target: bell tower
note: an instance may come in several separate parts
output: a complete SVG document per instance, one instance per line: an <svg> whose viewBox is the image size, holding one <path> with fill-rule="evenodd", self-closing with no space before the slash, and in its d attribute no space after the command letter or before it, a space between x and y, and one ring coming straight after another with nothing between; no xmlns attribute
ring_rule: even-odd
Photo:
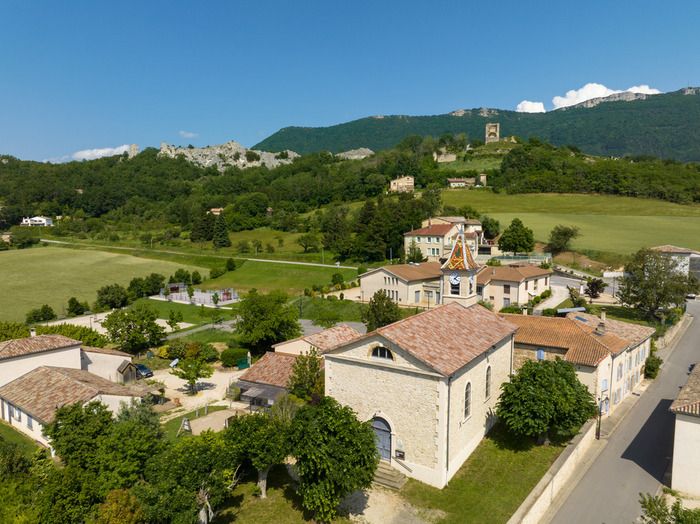
<svg viewBox="0 0 700 524"><path fill-rule="evenodd" d="M474 260L469 247L465 240L463 230L460 226L460 230L448 259L441 267L442 275L441 287L442 291L442 303L459 302L465 306L471 306L477 302L476 285L476 274L478 270L478 266Z"/></svg>

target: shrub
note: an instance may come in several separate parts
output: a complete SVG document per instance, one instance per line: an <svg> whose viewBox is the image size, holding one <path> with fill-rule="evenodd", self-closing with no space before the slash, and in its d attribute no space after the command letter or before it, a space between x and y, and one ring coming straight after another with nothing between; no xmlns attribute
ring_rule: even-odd
<svg viewBox="0 0 700 524"><path fill-rule="evenodd" d="M358 275L358 276L363 274L367 272L367 270L368 270L366 266L359 266L357 271Z"/></svg>
<svg viewBox="0 0 700 524"><path fill-rule="evenodd" d="M229 348L220 353L220 359L224 367L234 367L237 363L240 360L247 357L247 350L243 348Z"/></svg>
<svg viewBox="0 0 700 524"><path fill-rule="evenodd" d="M487 266L495 266L493 267L501 266L502 264L500 260L495 258L490 258L486 263Z"/></svg>
<svg viewBox="0 0 700 524"><path fill-rule="evenodd" d="M231 272L229 271L234 271L236 268L236 264L233 258L229 258L226 260L225 267L226 271Z"/></svg>
<svg viewBox="0 0 700 524"><path fill-rule="evenodd" d="M339 298L341 301L344 300L345 296L344 298L344 293L341 292L339 295Z"/></svg>
<svg viewBox="0 0 700 524"><path fill-rule="evenodd" d="M494 307L493 303L490 302L485 300L479 300L478 303L482 306L486 308L491 311L493 311Z"/></svg>
<svg viewBox="0 0 700 524"><path fill-rule="evenodd" d="M201 275L198 270L197 272L196 270L192 272L191 277L192 283L193 285L197 285L202 283L202 279Z"/></svg>
<svg viewBox="0 0 700 524"><path fill-rule="evenodd" d="M211 279L215 279L223 275L226 271L222 268L212 268L210 271L210 277Z"/></svg>
<svg viewBox="0 0 700 524"><path fill-rule="evenodd" d="M543 308L542 315L545 316L552 317L556 316L557 310L556 308L545 308L544 310Z"/></svg>
<svg viewBox="0 0 700 524"><path fill-rule="evenodd" d="M335 273L332 275L331 282L334 286L335 285L343 284L345 279L341 273Z"/></svg>
<svg viewBox="0 0 700 524"><path fill-rule="evenodd" d="M522 313L522 310L520 306L516 305L511 305L505 307L500 310L500 313L512 313L517 314Z"/></svg>
<svg viewBox="0 0 700 524"><path fill-rule="evenodd" d="M201 348L199 353L199 357L203 359L203 360L207 362L211 362L215 361L219 359L219 352L210 344L204 344Z"/></svg>
<svg viewBox="0 0 700 524"><path fill-rule="evenodd" d="M176 358L181 359L185 357L187 349L187 344L184 340L180 339L174 339L167 347L167 358L172 359Z"/></svg>
<svg viewBox="0 0 700 524"><path fill-rule="evenodd" d="M26 315L26 324L32 324L45 321L53 320L57 317L53 309L48 305L44 304L39 308L33 309L29 311Z"/></svg>
<svg viewBox="0 0 700 524"><path fill-rule="evenodd" d="M551 297L552 296L552 292L551 289L547 289L540 295L541 299L546 299Z"/></svg>
<svg viewBox="0 0 700 524"><path fill-rule="evenodd" d="M661 363L662 365L663 360L659 357L652 353L645 361L644 374L646 378L653 379L657 377L659 370Z"/></svg>

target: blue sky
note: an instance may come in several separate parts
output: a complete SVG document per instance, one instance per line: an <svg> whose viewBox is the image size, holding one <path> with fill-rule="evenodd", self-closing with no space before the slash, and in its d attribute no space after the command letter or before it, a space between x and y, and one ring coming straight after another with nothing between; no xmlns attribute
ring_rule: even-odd
<svg viewBox="0 0 700 524"><path fill-rule="evenodd" d="M205 145L234 139L249 147L285 125L323 126L376 114L438 114L461 108L488 106L514 110L522 100L542 102L547 110L553 109L552 98L594 82L619 91L644 84L664 92L700 83L699 2L669 3L647 1L625 2L591 1L568 8L565 2L433 2L247 1L35 2L27 0L0 0L0 153L36 160L69 158L77 151L136 143L143 147L167 143Z"/></svg>

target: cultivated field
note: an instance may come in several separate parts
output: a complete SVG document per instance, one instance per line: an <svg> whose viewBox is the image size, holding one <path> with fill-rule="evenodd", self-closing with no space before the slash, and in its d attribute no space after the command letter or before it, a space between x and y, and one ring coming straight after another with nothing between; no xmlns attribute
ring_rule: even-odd
<svg viewBox="0 0 700 524"><path fill-rule="evenodd" d="M443 202L448 205L459 206L470 205L481 213L485 213L498 219L502 227L507 226L514 217L518 217L534 231L536 240L545 242L553 226L560 224L578 226L582 235L572 243L573 249L598 251L619 254L628 254L642 247L664 244L673 244L700 250L700 205L681 205L663 201L603 195L537 194L508 195L476 190L445 190L443 194Z"/></svg>
<svg viewBox="0 0 700 524"><path fill-rule="evenodd" d="M2 291L0 295L0 320L23 320L27 311L43 304L51 305L59 316L63 313L69 297L74 296L82 301L94 302L97 288L116 282L126 286L133 277L146 275L152 272L157 272L169 276L182 266L190 270L198 269L206 274L203 269L192 266L184 266L171 262L134 257L127 254L120 254L89 250L80 250L52 247L38 247L24 250L15 250L0 252L0 274L2 278Z"/></svg>

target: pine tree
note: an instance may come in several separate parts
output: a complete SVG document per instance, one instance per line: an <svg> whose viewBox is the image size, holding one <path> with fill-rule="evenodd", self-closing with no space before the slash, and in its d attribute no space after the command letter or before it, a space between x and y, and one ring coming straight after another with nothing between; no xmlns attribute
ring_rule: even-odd
<svg viewBox="0 0 700 524"><path fill-rule="evenodd" d="M225 247L231 247L231 242L229 236L227 223L225 218L222 214L217 216L214 225L213 232L213 236L212 240L214 247L218 248Z"/></svg>
<svg viewBox="0 0 700 524"><path fill-rule="evenodd" d="M210 213L205 211L193 223L190 239L193 242L199 242L210 241L213 239L215 220L215 216Z"/></svg>

